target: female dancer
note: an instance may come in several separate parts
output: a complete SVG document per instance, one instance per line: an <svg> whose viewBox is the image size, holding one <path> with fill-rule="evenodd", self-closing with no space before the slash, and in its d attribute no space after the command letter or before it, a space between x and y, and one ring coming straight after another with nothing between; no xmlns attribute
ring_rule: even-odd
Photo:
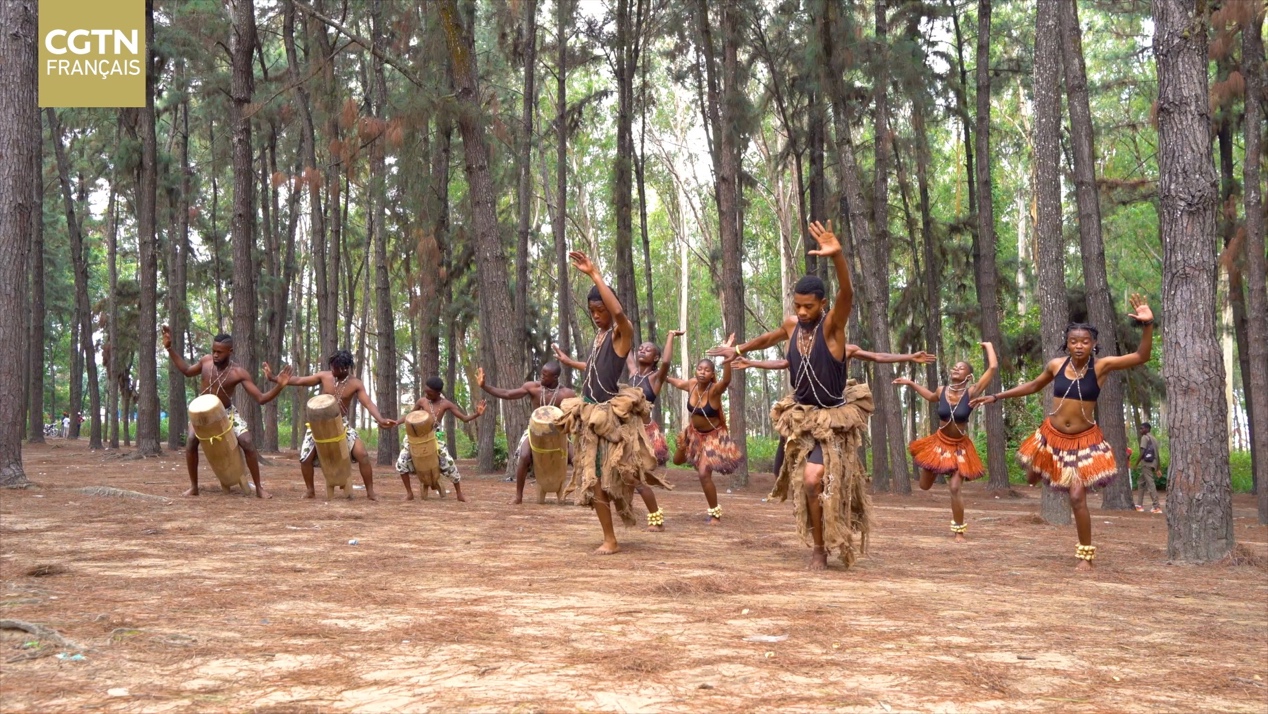
<svg viewBox="0 0 1268 714"><path fill-rule="evenodd" d="M684 330L673 330L668 333L663 350L652 342L645 342L627 356L627 367L630 377L630 385L641 389L650 405L655 403L664 384L670 362L661 362L661 354L672 354L673 338L686 334ZM664 531L664 512L659 508L653 489L639 481L634 490L641 496L648 511L646 531ZM644 417L644 428L653 446L658 466L663 466L668 459L668 446L659 425L649 414ZM556 345L552 345L558 359L572 368L586 371L587 363L576 360L567 355Z"/></svg>
<svg viewBox="0 0 1268 714"><path fill-rule="evenodd" d="M951 528L955 542L966 542L963 502L960 491L962 482L980 478L985 472L972 440L967 435L965 428L971 413L970 400L985 391L998 369L998 361L993 345L989 342L983 342L989 366L977 383L972 383L972 367L965 361L957 362L950 371L951 383L932 391L906 378L895 379L892 384L911 386L924 400L938 403L937 410L940 423L934 434L912 442L908 447L915 464L921 471L919 486L923 490L929 490L938 474L948 476L953 517Z"/></svg>
<svg viewBox="0 0 1268 714"><path fill-rule="evenodd" d="M1079 569L1091 569L1096 547L1091 544L1091 522L1086 503L1087 489L1108 483L1117 470L1113 454L1096 422L1095 411L1101 383L1110 372L1142 365L1150 360L1153 334L1153 313L1142 296L1134 294L1129 298L1134 311L1129 316L1143 327L1138 350L1131 354L1096 359L1098 328L1084 323L1072 323L1066 327L1064 350L1069 356L1051 360L1040 375L1030 382L994 395L986 395L970 400L971 407L994 403L1000 399L1036 394L1051 382L1053 386L1053 407L1038 429L1019 448L1018 459L1026 467L1031 485L1041 478L1055 489L1068 491L1077 529L1079 544L1076 549Z"/></svg>
<svg viewBox="0 0 1268 714"><path fill-rule="evenodd" d="M687 407L690 418L679 438L673 461L676 465L688 462L695 467L708 504L708 524L715 525L721 521L722 509L718 503L716 487L712 479L712 473L731 474L738 467L741 457L738 447L730 438L722 408L722 396L731 381L732 368L729 362L724 362L721 380L717 378L713 359L703 358L696 364L695 379L688 380L667 376L667 381L673 386L688 393ZM733 334L725 344L730 347L734 340Z"/></svg>

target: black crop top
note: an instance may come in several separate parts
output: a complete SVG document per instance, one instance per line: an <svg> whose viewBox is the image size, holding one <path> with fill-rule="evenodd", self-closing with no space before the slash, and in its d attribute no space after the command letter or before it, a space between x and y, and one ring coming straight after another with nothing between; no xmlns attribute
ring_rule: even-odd
<svg viewBox="0 0 1268 714"><path fill-rule="evenodd" d="M688 407L691 414L701 416L707 419L712 419L717 418L720 413L718 409L714 408L709 404L707 394L706 394L703 406L692 405L688 402Z"/></svg>
<svg viewBox="0 0 1268 714"><path fill-rule="evenodd" d="M954 408L949 404L947 393L947 387L942 388L937 408L937 414L940 420L944 422L954 419L957 424L968 423L972 409L969 404L968 389L966 388Z"/></svg>
<svg viewBox="0 0 1268 714"><path fill-rule="evenodd" d="M658 398L656 392L652 387L650 383L651 373L644 375L635 373L631 375L630 380L633 386L637 386L641 388L645 397L649 404L654 404Z"/></svg>
<svg viewBox="0 0 1268 714"><path fill-rule="evenodd" d="M612 399L620 389L618 382L626 365L623 357L616 354L613 344L613 333L611 328L599 337L588 361L582 387L585 400L592 403L604 403Z"/></svg>
<svg viewBox="0 0 1268 714"><path fill-rule="evenodd" d="M845 403L844 394L846 383L846 361L836 359L831 353L823 334L821 321L816 325L808 355L802 355L798 343L798 334L806 328L799 324L794 331L787 353L788 365L796 403L822 407L835 407Z"/></svg>
<svg viewBox="0 0 1268 714"><path fill-rule="evenodd" d="M1096 402L1099 396L1100 390L1095 371L1095 364L1094 359L1089 361L1082 377L1077 380L1073 380L1066 376L1066 366L1071 364L1071 360L1068 356L1061 366L1053 381L1053 396L1057 398L1068 398L1088 402Z"/></svg>

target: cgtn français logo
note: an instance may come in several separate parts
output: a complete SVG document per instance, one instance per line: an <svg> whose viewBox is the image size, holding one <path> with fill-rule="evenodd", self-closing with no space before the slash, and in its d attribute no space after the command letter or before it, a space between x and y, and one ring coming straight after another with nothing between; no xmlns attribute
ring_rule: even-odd
<svg viewBox="0 0 1268 714"><path fill-rule="evenodd" d="M146 102L147 43L146 0L40 0L38 46L39 105L43 107L143 107Z"/></svg>
<svg viewBox="0 0 1268 714"><path fill-rule="evenodd" d="M126 32L120 29L66 29L56 28L45 33L43 38L44 50L58 58L48 58L45 63L45 74L61 76L96 76L107 79L114 75L137 76L142 74L142 64L140 54L139 32L136 28Z"/></svg>

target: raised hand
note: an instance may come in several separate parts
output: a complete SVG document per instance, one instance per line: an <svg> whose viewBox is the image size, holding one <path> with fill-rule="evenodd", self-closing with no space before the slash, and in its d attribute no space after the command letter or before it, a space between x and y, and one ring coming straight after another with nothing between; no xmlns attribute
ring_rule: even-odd
<svg viewBox="0 0 1268 714"><path fill-rule="evenodd" d="M262 365L262 371L266 381L274 381L274 375L268 362L264 362Z"/></svg>
<svg viewBox="0 0 1268 714"><path fill-rule="evenodd" d="M479 387L483 388L485 384L485 374L483 368L479 367L477 370L476 378L477 384Z"/></svg>
<svg viewBox="0 0 1268 714"><path fill-rule="evenodd" d="M912 362L922 364L929 364L937 361L936 355L928 353L922 350L913 354L911 360Z"/></svg>
<svg viewBox="0 0 1268 714"><path fill-rule="evenodd" d="M722 357L724 362L733 362L738 356L736 349L731 344L725 343L707 350L706 355L710 357ZM733 334L730 339L733 343Z"/></svg>
<svg viewBox="0 0 1268 714"><path fill-rule="evenodd" d="M733 370L742 370L751 367L752 365L751 361L744 357L737 357L730 363Z"/></svg>
<svg viewBox="0 0 1268 714"><path fill-rule="evenodd" d="M893 380L892 383L894 385L899 385L914 386L914 383L908 378L900 377Z"/></svg>
<svg viewBox="0 0 1268 714"><path fill-rule="evenodd" d="M477 404L476 411L476 415L479 416L483 415L485 413L487 406L487 402L483 400Z"/></svg>
<svg viewBox="0 0 1268 714"><path fill-rule="evenodd" d="M292 367L287 364L277 376L277 383L283 387L287 386L292 375ZM267 364L264 369L268 369Z"/></svg>
<svg viewBox="0 0 1268 714"><path fill-rule="evenodd" d="M997 395L983 395L978 397L977 397L970 400L970 407L975 408L987 404L991 404L997 401Z"/></svg>
<svg viewBox="0 0 1268 714"><path fill-rule="evenodd" d="M165 349L171 349L172 341L171 332L168 325L162 325L162 343Z"/></svg>
<svg viewBox="0 0 1268 714"><path fill-rule="evenodd" d="M812 237L819 244L819 249L808 251L808 255L827 257L840 253L842 249L840 243L832 230L832 223L830 219L825 225L817 221L809 224L809 231Z"/></svg>
<svg viewBox="0 0 1268 714"><path fill-rule="evenodd" d="M1153 321L1154 317L1153 313L1146 300L1141 294L1135 293L1130 296L1130 303L1134 310L1128 316L1142 323L1148 323Z"/></svg>
<svg viewBox="0 0 1268 714"><path fill-rule="evenodd" d="M675 337L680 337L686 334L686 331L682 329L677 329L669 331L669 335Z"/></svg>
<svg viewBox="0 0 1268 714"><path fill-rule="evenodd" d="M587 275L592 275L597 270L588 257L582 251L570 251L568 254L573 266L581 272Z"/></svg>

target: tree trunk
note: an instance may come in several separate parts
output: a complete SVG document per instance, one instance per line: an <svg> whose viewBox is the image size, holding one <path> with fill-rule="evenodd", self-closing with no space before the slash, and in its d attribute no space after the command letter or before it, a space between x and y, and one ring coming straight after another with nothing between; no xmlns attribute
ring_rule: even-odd
<svg viewBox="0 0 1268 714"><path fill-rule="evenodd" d="M456 0L437 0L437 6L451 57L458 110L458 125L463 139L466 178L468 182L471 211L480 307L480 363L486 367L487 378L492 384L508 383L520 372L521 346L507 317L513 315L505 255L499 238L495 203L496 195L491 173L480 99L472 28L464 28L459 17ZM494 462L491 439L486 439L483 429L481 436L480 470L486 472L493 470Z"/></svg>
<svg viewBox="0 0 1268 714"><path fill-rule="evenodd" d="M256 216L255 207L255 182L252 145L251 119L247 112L252 98L254 79L251 65L256 39L254 0L233 0L233 25L230 36L231 63L230 108L231 139L234 182L233 215L231 227L233 255L233 322L235 359L254 379L257 373L256 340L257 307L255 262L253 253ZM238 404L252 434L262 434L261 406L252 399L238 399Z"/></svg>
<svg viewBox="0 0 1268 714"><path fill-rule="evenodd" d="M0 162L0 363L19 366L26 357L24 338L26 313L24 309L25 270L32 241L33 215L42 212L42 206L36 206L33 184L40 179L36 171L40 141L36 89L36 62L37 6L34 0L0 3L0 27L4 28L0 41L0 155L7 158ZM23 393L23 376L21 369L0 369L0 392L8 396L0 401L0 487L17 488L29 485L22 463L23 402L14 396ZM31 370L44 368L42 364L32 365Z"/></svg>
<svg viewBox="0 0 1268 714"><path fill-rule="evenodd" d="M180 158L179 201L171 209L178 214L177 224L169 241L168 256L168 323L171 329L173 351L185 355L185 332L189 322L187 272L189 248L189 212L191 200L191 170L189 158L189 103L186 97L178 108L181 124L180 129L173 127L172 131L178 132L178 151ZM175 451L183 447L187 431L186 376L169 363L168 374L169 395L168 404L168 448Z"/></svg>
<svg viewBox="0 0 1268 714"><path fill-rule="evenodd" d="M1225 264L1229 291L1228 297L1231 310L1233 331L1240 374L1247 407L1248 427L1253 441L1254 420L1251 383L1252 379L1248 339L1248 321L1243 274L1237 267L1235 252L1238 246L1234 244L1238 231L1234 199L1238 189L1234 167L1233 126L1235 119L1231 110L1221 111L1216 127L1217 151L1219 158L1220 188L1220 205L1224 208L1217 215L1218 230L1222 238L1224 250L1230 252L1229 259ZM1225 81L1234 64L1230 56L1217 63L1217 81ZM1252 475L1256 456L1252 448ZM1255 485L1252 479L1252 492Z"/></svg>
<svg viewBox="0 0 1268 714"><path fill-rule="evenodd" d="M1247 328L1251 367L1251 380L1249 398L1252 416L1251 424L1260 426L1251 430L1254 476L1258 489L1258 519L1261 524L1268 524L1268 426L1268 360L1268 268L1265 256L1265 231L1262 198L1261 168L1264 122L1264 46L1262 34L1263 6L1256 4L1243 30L1242 47L1243 76L1245 80L1245 160L1243 166L1244 199L1246 220L1248 307Z"/></svg>
<svg viewBox="0 0 1268 714"><path fill-rule="evenodd" d="M374 58L372 85L373 106L380 130L379 137L371 148L370 161L370 206L368 216L372 223L374 250L377 343L376 347L378 358L375 389L381 414L388 419L396 419L400 402L397 376L396 331L388 265L388 236L385 224L386 211L385 165L386 137L383 132L386 127L387 87L382 58ZM399 450L398 432L394 429L379 431L377 463L382 466L392 466ZM373 0L371 18L373 43L378 48L383 42L383 15L382 0Z"/></svg>
<svg viewBox="0 0 1268 714"><path fill-rule="evenodd" d="M705 61L708 115L713 137L712 153L715 176L715 194L719 215L719 233L721 252L724 331L739 336L745 335L745 321L743 271L743 246L740 215L741 141L739 134L742 89L740 82L738 59L740 9L736 0L724 0L720 5L722 44L722 59L719 76L708 14L709 5L703 1L698 4L698 24ZM746 371L734 372L728 391L731 435L742 453L746 453ZM748 484L747 464L743 462L733 475L734 484L742 488Z"/></svg>
<svg viewBox="0 0 1268 714"><path fill-rule="evenodd" d="M325 26L313 21L310 34L322 59L322 105L326 118L326 137L329 141L330 153L324 169L324 183L327 190L326 207L326 233L322 235L324 264L320 269L325 283L318 285L319 358L324 361L339 348L339 285L341 257L343 246L343 218L341 194L341 179L345 172L344 159L349 153L345 149L339 122L338 89L336 83L336 55ZM344 320L351 320L353 307L349 302L344 307L348 313ZM324 293L325 312L322 311Z"/></svg>
<svg viewBox="0 0 1268 714"><path fill-rule="evenodd" d="M1036 267L1041 324L1041 339L1045 360L1060 353L1068 314L1065 280L1060 179L1060 153L1059 138L1061 119L1060 79L1061 75L1059 0L1037 0L1033 89L1034 97L1034 117L1033 134L1037 215L1036 228L1038 251ZM1068 498L1045 484L1041 501L1041 517L1050 524L1065 525L1072 521ZM1044 399L1044 413L1048 413L1053 398L1050 393Z"/></svg>
<svg viewBox="0 0 1268 714"><path fill-rule="evenodd" d="M660 344L657 329L648 227L648 215L646 189L646 138L648 97L647 92L647 62L645 56L641 64L642 80L639 106L640 110L640 125L639 148L635 161L635 177L639 203L640 227L644 261L644 280L646 284L646 310L647 330L646 339L656 344ZM660 423L660 403L655 406L653 418ZM640 45L645 41L640 37Z"/></svg>
<svg viewBox="0 0 1268 714"><path fill-rule="evenodd" d="M160 454L160 421L157 385L157 242L156 235L157 213L157 144L155 134L154 94L157 77L153 21L153 0L146 0L146 59L149 70L146 74L146 106L139 111L139 130L141 141L141 162L137 192L139 263L138 272L140 285L138 350L137 365L138 375L137 396L138 404L136 441L140 456L151 456Z"/></svg>
<svg viewBox="0 0 1268 714"><path fill-rule="evenodd" d="M803 221L802 229L803 251L805 258L805 271L807 275L820 275L818 256L809 255L809 251L817 249L817 244L809 234L808 225L810 221L822 221L827 219L827 191L825 171L825 151L827 128L827 110L822 98L812 91L808 96L808 132L807 137L810 167L808 184L809 202L809 221Z"/></svg>
<svg viewBox="0 0 1268 714"><path fill-rule="evenodd" d="M571 307L570 281L566 239L567 201L567 97L566 86L567 64L568 27L573 8L571 3L566 0L556 0L558 14L557 19L557 47L558 55L556 73L557 84L556 153L556 210L552 223L558 278L557 293L559 316L559 345L565 353L572 354L570 325ZM564 370L563 380L566 385L572 385L572 370Z"/></svg>
<svg viewBox="0 0 1268 714"><path fill-rule="evenodd" d="M522 3L522 39L524 55L521 133L517 147L517 209L518 213L515 294L514 298L515 324L521 340L527 341L529 334L527 313L529 240L532 198L531 154L534 143L533 126L534 111L536 103L535 71L537 42L537 0L528 0Z"/></svg>
<svg viewBox="0 0 1268 714"><path fill-rule="evenodd" d="M107 257L109 290L108 303L107 343L109 347L105 362L108 378L108 389L107 406L109 429L108 445L112 449L119 449L119 396L120 388L119 325L117 248L118 228L118 214L117 195L115 190L116 182L111 180L112 186L107 208Z"/></svg>
<svg viewBox="0 0 1268 714"><path fill-rule="evenodd" d="M1098 191L1095 174L1094 136L1076 0L1059 0L1060 43L1063 53L1062 62L1070 121L1082 261L1089 321L1100 328L1103 339L1099 340L1100 356L1118 355L1114 315L1105 262ZM1097 421L1112 449L1118 468L1117 476L1103 491L1102 508L1108 510L1129 510L1133 508L1131 483L1128 475L1127 438L1123 406L1124 390L1121 376L1112 371L1102 383L1097 408Z"/></svg>
<svg viewBox="0 0 1268 714"><path fill-rule="evenodd" d="M943 355L942 341L941 270L935 244L929 186L930 151L926 118L926 99L923 95L913 99L912 123L916 136L916 161L919 208L921 223L920 231L924 264L926 314L925 337L926 349L936 355ZM925 366L926 383L932 389L938 382L938 364L931 363ZM930 423L937 424L936 403L927 402L927 413Z"/></svg>
<svg viewBox="0 0 1268 714"><path fill-rule="evenodd" d="M637 50L631 5L636 0L615 0L616 28L615 68L618 102L616 121L616 153L613 166L614 174L613 195L616 225L613 268L615 280L615 292L634 327L634 345L641 343L641 326L632 253L632 210L634 145L632 132L634 71L636 66Z"/></svg>
<svg viewBox="0 0 1268 714"><path fill-rule="evenodd" d="M28 401L28 442L34 444L45 443L44 428L45 325L46 315L44 264L43 215L44 186L43 179L43 158L41 149L32 152L33 170L31 184L33 191L32 208L30 212L31 228L31 242L28 256L30 281L30 301L29 305L27 393ZM37 106L31 113L30 137L36 147L42 147L42 127L40 114Z"/></svg>
<svg viewBox="0 0 1268 714"><path fill-rule="evenodd" d="M978 200L977 224L978 228L977 291L981 310L980 323L983 340L992 343L1003 361L1003 344L998 297L997 251L992 200ZM989 62L992 0L978 0L978 39L976 53L977 104L976 109L976 168L977 196L993 197L990 140L991 81ZM1009 490L1009 483L1005 440L1006 436L1002 405L988 405L984 410L987 445L988 490ZM998 393L1003 387L998 371L986 393Z"/></svg>
<svg viewBox="0 0 1268 714"><path fill-rule="evenodd" d="M1161 312L1168 320L1163 334L1164 378L1169 399L1167 419L1171 458L1167 495L1168 557L1174 561L1203 563L1221 559L1232 551L1234 544L1227 430L1227 406L1223 397L1224 372L1216 330L1215 299L1216 256L1215 249L1217 190L1211 151L1207 37L1209 19L1206 6L1189 0L1153 0L1155 25L1154 48L1158 77L1159 191L1163 260L1163 301Z"/></svg>
<svg viewBox="0 0 1268 714"><path fill-rule="evenodd" d="M46 111L52 137L63 200L71 253L75 302L76 325L79 341L74 347L81 362L86 368L90 397L90 450L102 449L101 436L99 389L94 388L97 380L95 349L92 338L93 333L88 291L88 274L82 228L75 209L75 199L72 193L64 141L64 132L54 109L49 107ZM72 407L71 436L77 439L82 408L82 392L76 402L75 379L72 383Z"/></svg>

